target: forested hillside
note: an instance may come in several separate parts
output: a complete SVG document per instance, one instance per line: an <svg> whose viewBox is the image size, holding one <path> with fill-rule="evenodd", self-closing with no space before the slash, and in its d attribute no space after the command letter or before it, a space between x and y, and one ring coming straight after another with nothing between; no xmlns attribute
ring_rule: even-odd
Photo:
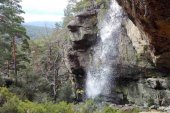
<svg viewBox="0 0 170 113"><path fill-rule="evenodd" d="M75 4L79 2L75 1L70 1L65 11L65 16L62 27L56 22L56 29L42 27L28 26L23 26L24 18L18 15L24 13L24 12L19 4L21 0L1 0L0 3L0 54L1 52L0 61L0 86L3 88L0 88L0 113L23 113L27 111L30 113L47 113L46 110L50 113L58 113L61 111L65 113L73 113L73 106L63 102L58 105L54 104L62 101L71 102L76 102L73 78L71 73L67 66L66 57L66 49L68 49L69 43L68 31L66 27L68 23L73 17L74 10L78 11L77 7ZM94 103L90 102L88 106ZM77 113L82 111L77 110ZM47 103L47 101L49 105L42 103ZM83 109L89 109L81 107ZM53 107L53 110L50 108ZM81 7L85 8L84 6ZM43 104L36 104L41 103Z"/></svg>

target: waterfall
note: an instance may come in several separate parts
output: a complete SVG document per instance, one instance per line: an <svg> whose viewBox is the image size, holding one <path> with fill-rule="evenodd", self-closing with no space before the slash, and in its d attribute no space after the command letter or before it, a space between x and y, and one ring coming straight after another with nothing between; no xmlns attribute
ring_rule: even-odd
<svg viewBox="0 0 170 113"><path fill-rule="evenodd" d="M112 85L114 81L115 71L117 71L113 68L113 64L116 63L116 62L118 58L118 54L117 45L119 38L121 30L122 16L122 12L121 8L116 1L117 0L111 0L110 9L109 9L103 22L102 23L100 31L100 35L101 39L97 46L95 48L94 46L94 51L93 58L90 64L87 69L86 89L86 92L87 98L95 98L101 95L107 96L111 94L111 91Z"/></svg>

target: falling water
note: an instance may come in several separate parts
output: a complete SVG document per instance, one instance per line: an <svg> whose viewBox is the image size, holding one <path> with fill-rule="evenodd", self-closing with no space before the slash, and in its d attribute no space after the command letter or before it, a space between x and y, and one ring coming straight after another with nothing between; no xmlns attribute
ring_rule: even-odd
<svg viewBox="0 0 170 113"><path fill-rule="evenodd" d="M94 98L103 95L103 96L107 96L111 94L112 83L114 78L115 72L114 67L113 69L113 64L116 63L118 57L117 48L117 43L120 35L121 29L122 15L122 11L120 7L115 0L112 0L111 3L110 8L101 26L102 26L101 30L100 31L100 35L101 39L99 43L94 49L95 53L93 55L93 59L90 65L87 70L86 92L88 98Z"/></svg>

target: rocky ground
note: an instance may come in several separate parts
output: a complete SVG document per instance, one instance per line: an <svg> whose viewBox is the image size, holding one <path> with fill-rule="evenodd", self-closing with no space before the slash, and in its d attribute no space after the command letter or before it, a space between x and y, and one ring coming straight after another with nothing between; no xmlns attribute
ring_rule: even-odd
<svg viewBox="0 0 170 113"><path fill-rule="evenodd" d="M151 110L152 111L139 112L142 113L165 113L167 112L163 112L155 110Z"/></svg>
<svg viewBox="0 0 170 113"><path fill-rule="evenodd" d="M125 105L122 105L110 104L110 108L111 107L115 109L119 109L120 111L127 112L131 113L132 110L136 109L140 111L139 113L170 113L170 106L166 107L162 107L164 106L160 107L152 106L148 107L133 105L127 105L129 104Z"/></svg>

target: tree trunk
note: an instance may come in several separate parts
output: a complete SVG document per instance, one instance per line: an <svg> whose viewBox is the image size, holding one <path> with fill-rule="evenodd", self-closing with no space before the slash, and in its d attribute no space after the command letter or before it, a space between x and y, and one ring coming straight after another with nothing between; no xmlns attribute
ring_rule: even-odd
<svg viewBox="0 0 170 113"><path fill-rule="evenodd" d="M57 98L56 89L57 89L56 86L56 75L54 73L54 84L53 89L54 99L55 103Z"/></svg>
<svg viewBox="0 0 170 113"><path fill-rule="evenodd" d="M9 67L10 64L8 59L7 64L7 75L9 79L10 70L9 72L10 69L10 65Z"/></svg>
<svg viewBox="0 0 170 113"><path fill-rule="evenodd" d="M91 4L92 8L95 8L95 0L91 0Z"/></svg>
<svg viewBox="0 0 170 113"><path fill-rule="evenodd" d="M14 71L15 81L16 85L18 81L17 75L17 71L16 58L16 46L15 37L13 37L12 40L12 46L13 54L12 52L13 56L13 65Z"/></svg>
<svg viewBox="0 0 170 113"><path fill-rule="evenodd" d="M56 103L57 95L57 90L56 92L57 86L58 74L59 68L57 68L56 63L56 61L54 61L53 64L53 71L54 71L53 75L54 73L53 77L54 75L53 82L54 83L53 90L54 96L54 100Z"/></svg>

